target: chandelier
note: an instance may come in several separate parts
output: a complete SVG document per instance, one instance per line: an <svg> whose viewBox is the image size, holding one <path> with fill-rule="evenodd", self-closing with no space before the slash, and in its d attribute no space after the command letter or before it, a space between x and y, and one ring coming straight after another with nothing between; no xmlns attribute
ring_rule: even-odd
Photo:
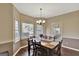
<svg viewBox="0 0 79 59"><path fill-rule="evenodd" d="M36 23L41 25L45 23L45 21L42 17L42 8L40 8L40 19L36 21Z"/></svg>

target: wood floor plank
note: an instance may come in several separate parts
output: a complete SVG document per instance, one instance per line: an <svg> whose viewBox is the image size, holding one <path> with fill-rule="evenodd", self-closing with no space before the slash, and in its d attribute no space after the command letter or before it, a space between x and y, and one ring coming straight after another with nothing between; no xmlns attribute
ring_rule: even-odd
<svg viewBox="0 0 79 59"><path fill-rule="evenodd" d="M66 48L62 48L61 55L64 56L79 56L79 52L77 51L71 50ZM23 48L23 50L22 48L16 56L28 56L28 50L27 49L29 48ZM31 54L32 54L32 53L31 52Z"/></svg>

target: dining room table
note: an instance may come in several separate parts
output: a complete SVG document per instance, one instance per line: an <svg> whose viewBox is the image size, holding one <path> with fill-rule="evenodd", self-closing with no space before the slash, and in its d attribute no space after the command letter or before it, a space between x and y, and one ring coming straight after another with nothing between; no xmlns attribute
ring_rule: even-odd
<svg viewBox="0 0 79 59"><path fill-rule="evenodd" d="M52 51L54 51L55 48L59 45L59 42L57 42L52 39L43 39L39 41L35 39L33 40L34 42L33 42L33 46L42 46L39 48L43 51L45 50L45 54L46 54L46 56L51 56L52 54L51 53L54 53ZM39 43L39 42L41 42ZM45 49L43 50L43 49ZM41 43L41 44L40 43ZM37 50L38 51L38 50ZM35 53L35 52L34 52Z"/></svg>
<svg viewBox="0 0 79 59"><path fill-rule="evenodd" d="M41 39L41 44L45 49L46 47L47 53L47 55L52 55L50 54L51 52L52 51L58 46L59 42L56 42L52 40L46 39L42 40Z"/></svg>

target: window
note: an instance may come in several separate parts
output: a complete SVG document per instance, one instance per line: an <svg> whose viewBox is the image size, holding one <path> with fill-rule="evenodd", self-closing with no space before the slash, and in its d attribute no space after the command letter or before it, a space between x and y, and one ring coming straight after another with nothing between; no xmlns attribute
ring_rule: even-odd
<svg viewBox="0 0 79 59"><path fill-rule="evenodd" d="M30 36L33 36L33 31L34 27L33 29L33 24L23 23L22 24L22 38L26 38Z"/></svg>
<svg viewBox="0 0 79 59"><path fill-rule="evenodd" d="M19 27L19 23L16 19L15 21L15 42L19 41L20 39L20 32Z"/></svg>
<svg viewBox="0 0 79 59"><path fill-rule="evenodd" d="M36 36L40 36L38 35L43 34L43 26L41 25L37 25L36 28Z"/></svg>
<svg viewBox="0 0 79 59"><path fill-rule="evenodd" d="M55 41L61 41L62 40L62 36L61 33L62 35L59 24L52 24L51 28L52 30L51 29L52 34L55 39Z"/></svg>
<svg viewBox="0 0 79 59"><path fill-rule="evenodd" d="M53 23L52 30L54 36L60 34L60 29L59 24L54 24Z"/></svg>

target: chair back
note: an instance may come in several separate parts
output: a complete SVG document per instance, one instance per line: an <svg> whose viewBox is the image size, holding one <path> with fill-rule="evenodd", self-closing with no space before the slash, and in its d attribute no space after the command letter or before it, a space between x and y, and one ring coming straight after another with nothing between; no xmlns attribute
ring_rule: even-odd
<svg viewBox="0 0 79 59"><path fill-rule="evenodd" d="M41 54L41 42L36 42L36 40L34 40L34 47L33 52L33 56L40 56Z"/></svg>
<svg viewBox="0 0 79 59"><path fill-rule="evenodd" d="M30 40L28 37L28 56L30 56L31 47L33 44L33 40Z"/></svg>
<svg viewBox="0 0 79 59"><path fill-rule="evenodd" d="M63 40L59 41L57 53L59 57L61 54L61 49Z"/></svg>
<svg viewBox="0 0 79 59"><path fill-rule="evenodd" d="M58 42L60 43L53 49L53 55L55 55L60 56L61 54L61 48L63 40L62 40Z"/></svg>

